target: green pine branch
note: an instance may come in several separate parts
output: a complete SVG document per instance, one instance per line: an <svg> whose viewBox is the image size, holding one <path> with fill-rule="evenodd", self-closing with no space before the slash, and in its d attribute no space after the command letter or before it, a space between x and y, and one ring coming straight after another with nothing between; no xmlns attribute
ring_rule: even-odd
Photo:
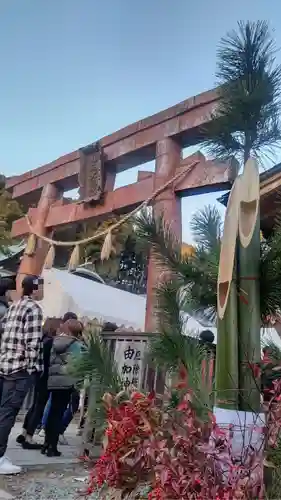
<svg viewBox="0 0 281 500"><path fill-rule="evenodd" d="M149 357L153 363L169 372L174 380L179 381L179 373L183 367L186 371L188 388L191 392L193 399L193 405L199 418L204 419L211 408L211 392L202 379L202 363L204 358L206 358L206 350L200 343L196 332L187 331L188 322L183 312L183 305L185 301L185 295L182 290L181 282L176 280L168 280L160 284L156 289L157 303L156 308L156 312L158 319L158 334L152 337L149 343Z"/></svg>
<svg viewBox="0 0 281 500"><path fill-rule="evenodd" d="M234 155L244 162L252 155L259 160L264 156L271 159L274 155L274 148L279 147L281 142L281 130L279 117L280 109L281 66L276 64L275 54L276 47L267 23L264 21L248 22L239 22L237 30L229 33L222 39L217 52L217 81L219 85L219 102L210 122L202 128L202 134L206 148L212 156L225 160Z"/></svg>
<svg viewBox="0 0 281 500"><path fill-rule="evenodd" d="M68 371L77 381L77 387L83 387L86 381L89 394L89 411L91 419L96 429L102 428L105 421L104 405L102 400L104 393L108 392L114 394L119 393L122 388L121 379L109 348L100 336L100 331L90 323L85 332L85 338L87 338L87 343L82 352L74 356L69 360L68 367Z"/></svg>
<svg viewBox="0 0 281 500"><path fill-rule="evenodd" d="M21 217L23 213L21 208L17 201L12 199L12 194L5 190L5 177L0 175L0 251L5 254L9 256L9 248L14 242L11 236L11 231L13 222Z"/></svg>

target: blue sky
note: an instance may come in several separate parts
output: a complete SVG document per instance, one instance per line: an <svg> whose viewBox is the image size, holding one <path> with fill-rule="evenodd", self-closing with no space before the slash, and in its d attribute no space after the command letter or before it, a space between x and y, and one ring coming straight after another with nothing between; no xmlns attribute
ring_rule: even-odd
<svg viewBox="0 0 281 500"><path fill-rule="evenodd" d="M63 154L89 143L126 125L214 86L215 78L216 49L219 39L241 19L267 19L275 31L277 45L281 47L281 31L280 26L281 4L275 0L268 3L263 0L238 0L231 2L220 0L207 1L167 0L102 0L0 0L0 49L1 71L0 98L0 153L1 171L6 175L17 174L51 161ZM190 240L189 226L190 214L206 203L215 203L216 195L186 198L183 203L183 236L185 240ZM134 182L136 175L136 170L123 174L118 179L118 185ZM280 52L278 58L281 63Z"/></svg>

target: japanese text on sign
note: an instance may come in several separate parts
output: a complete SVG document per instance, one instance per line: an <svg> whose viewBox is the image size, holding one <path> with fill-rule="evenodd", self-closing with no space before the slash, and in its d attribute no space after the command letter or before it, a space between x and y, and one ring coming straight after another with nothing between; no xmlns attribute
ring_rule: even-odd
<svg viewBox="0 0 281 500"><path fill-rule="evenodd" d="M144 348L145 346L143 342L138 341L129 343L125 342L119 342L116 347L115 358L117 362L123 383L125 388L132 386L139 387L141 383L142 371Z"/></svg>

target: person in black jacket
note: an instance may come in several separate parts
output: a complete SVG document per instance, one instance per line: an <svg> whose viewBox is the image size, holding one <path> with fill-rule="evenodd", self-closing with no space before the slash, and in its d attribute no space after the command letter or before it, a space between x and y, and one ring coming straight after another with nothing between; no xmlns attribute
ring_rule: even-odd
<svg viewBox="0 0 281 500"><path fill-rule="evenodd" d="M43 329L43 351L44 369L43 373L38 374L38 378L35 386L33 403L25 417L22 433L16 439L17 443L21 444L24 449L41 449L41 445L33 442L33 436L41 419L49 396L48 389L48 379L51 351L53 342L53 338L56 334L58 325L56 318L48 318L45 323Z"/></svg>
<svg viewBox="0 0 281 500"><path fill-rule="evenodd" d="M43 330L43 351L44 369L43 373L38 376L37 382L34 391L33 403L26 415L23 426L22 433L18 436L16 440L18 444L21 444L24 449L41 449L41 445L33 442L33 437L36 430L40 424L44 413L45 408L49 398L48 383L50 357L53 343L53 339L63 325L70 319L77 319L77 315L72 312L67 312L62 319L54 318L47 318Z"/></svg>
<svg viewBox="0 0 281 500"><path fill-rule="evenodd" d="M8 298L9 291L15 288L14 284L12 280L8 278L0 278L0 322L4 316L9 308L9 296Z"/></svg>
<svg viewBox="0 0 281 500"><path fill-rule="evenodd" d="M51 397L51 403L45 431L45 442L41 452L49 457L62 455L57 448L59 437L61 430L63 416L70 402L76 382L75 378L67 371L67 367L70 357L83 352L83 344L81 341L83 326L78 320L70 319L61 327L60 334L54 338L51 354L48 383L48 387Z"/></svg>

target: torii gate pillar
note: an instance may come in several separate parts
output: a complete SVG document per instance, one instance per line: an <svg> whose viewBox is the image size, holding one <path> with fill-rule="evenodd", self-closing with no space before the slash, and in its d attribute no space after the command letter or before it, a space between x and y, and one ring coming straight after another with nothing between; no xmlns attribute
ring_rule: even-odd
<svg viewBox="0 0 281 500"><path fill-rule="evenodd" d="M180 164L181 156L181 146L173 139L168 137L156 143L156 162L154 182L154 191L162 186L175 175L176 169ZM178 240L181 241L182 234L181 213L181 206L180 199L176 194L172 184L157 197L154 203L153 210L156 215L164 214L164 217L171 226ZM156 332L155 298L155 288L161 277L161 271L156 266L153 261L153 257L150 257L148 270L147 293L145 327L145 331Z"/></svg>
<svg viewBox="0 0 281 500"><path fill-rule="evenodd" d="M34 275L39 276L41 273L43 268L49 245L44 242L41 239L37 241L37 245L35 253L31 256L24 254L20 264L16 280L17 291L17 295L21 296L21 287L22 279L27 275ZM49 234L45 225L50 209L59 198L61 194L58 188L53 184L47 184L43 189L37 208L36 216L36 220L34 224L34 228L37 233L46 237Z"/></svg>

